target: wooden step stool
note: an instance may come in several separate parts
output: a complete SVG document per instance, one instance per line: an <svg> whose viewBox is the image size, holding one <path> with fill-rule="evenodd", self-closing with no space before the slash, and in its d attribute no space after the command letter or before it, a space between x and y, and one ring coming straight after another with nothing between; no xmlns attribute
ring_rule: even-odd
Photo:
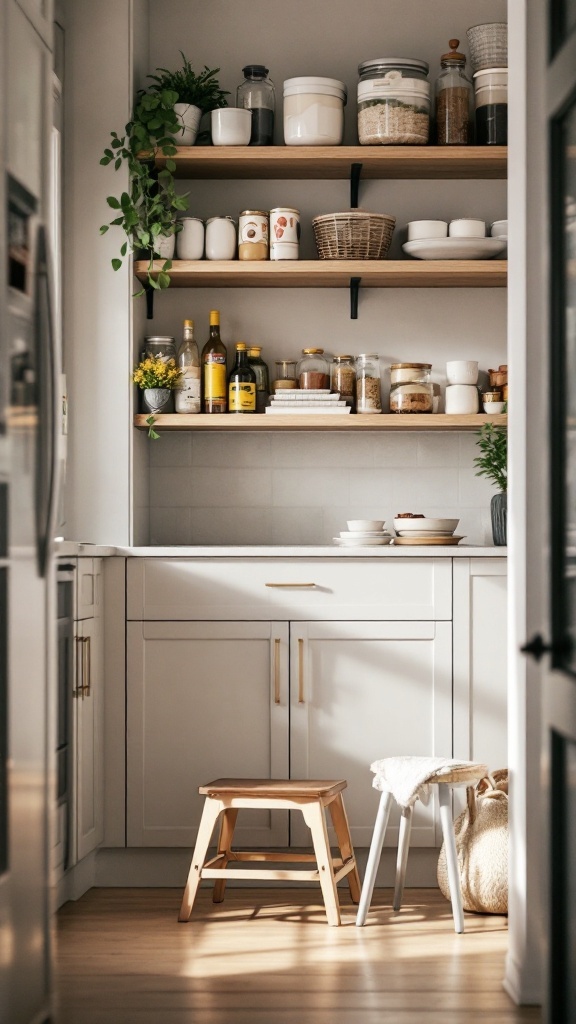
<svg viewBox="0 0 576 1024"><path fill-rule="evenodd" d="M179 914L179 922L188 922L201 879L215 879L213 902L223 902L227 878L291 881L315 881L320 882L329 925L339 926L340 912L336 885L340 879L347 875L351 898L357 904L360 898L360 883L342 796L347 781L237 779L223 778L200 787L198 792L206 797L187 882ZM245 808L300 810L311 832L314 854L259 851L239 852L232 850L231 845L238 811ZM267 862L280 864L311 861L317 864L316 870L261 869L227 868L229 862ZM325 813L328 806L342 857L333 859L329 845ZM216 857L204 863L214 826L222 814Z"/></svg>

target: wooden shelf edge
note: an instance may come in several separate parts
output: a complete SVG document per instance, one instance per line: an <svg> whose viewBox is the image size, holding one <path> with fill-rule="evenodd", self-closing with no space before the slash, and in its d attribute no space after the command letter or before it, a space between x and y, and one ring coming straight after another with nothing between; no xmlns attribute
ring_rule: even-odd
<svg viewBox="0 0 576 1024"><path fill-rule="evenodd" d="M507 172L507 148L478 146L358 146L327 147L318 146L224 147L202 146L194 147L177 147L175 176L182 178L250 179L267 178L344 180L350 178L351 163L362 163L362 179L505 179ZM156 156L157 167L165 166L165 157Z"/></svg>
<svg viewBox="0 0 576 1024"><path fill-rule="evenodd" d="M296 431L300 430L315 431L400 431L404 430L431 431L478 431L483 424L490 423L500 426L507 426L507 414L492 415L480 414L463 416L442 414L401 414L347 415L340 417L332 415L283 415L249 414L239 415L217 414L212 415L158 414L154 422L154 430L231 431ZM137 429L148 430L147 418L150 414L135 414L134 425Z"/></svg>
<svg viewBox="0 0 576 1024"><path fill-rule="evenodd" d="M174 260L170 271L171 287L247 287L348 288L352 277L361 278L360 287L424 288L429 287L506 287L508 262L504 260L407 260L308 260L286 261L196 261ZM134 272L139 281L146 281L148 261L134 261ZM159 273L165 261L154 261L154 273Z"/></svg>

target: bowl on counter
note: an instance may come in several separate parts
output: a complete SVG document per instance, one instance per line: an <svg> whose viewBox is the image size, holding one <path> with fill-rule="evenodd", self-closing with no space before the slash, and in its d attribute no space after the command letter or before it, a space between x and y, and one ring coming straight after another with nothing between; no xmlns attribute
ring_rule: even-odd
<svg viewBox="0 0 576 1024"><path fill-rule="evenodd" d="M381 531L384 529L385 521L381 520L360 519L358 520L347 521L348 532L357 533L364 533L368 532Z"/></svg>
<svg viewBox="0 0 576 1024"><path fill-rule="evenodd" d="M453 535L459 523L459 519L435 518L422 517L422 518L415 517L413 518L395 518L393 521L395 531L401 535L406 535L413 532L424 533Z"/></svg>

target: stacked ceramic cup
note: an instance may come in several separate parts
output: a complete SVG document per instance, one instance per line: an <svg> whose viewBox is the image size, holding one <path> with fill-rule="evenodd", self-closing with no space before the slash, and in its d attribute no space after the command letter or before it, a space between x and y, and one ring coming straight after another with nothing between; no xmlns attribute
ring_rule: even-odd
<svg viewBox="0 0 576 1024"><path fill-rule="evenodd" d="M445 412L449 414L464 415L478 413L479 404L477 384L478 378L478 362L470 360L455 360L446 363L447 385L445 395Z"/></svg>

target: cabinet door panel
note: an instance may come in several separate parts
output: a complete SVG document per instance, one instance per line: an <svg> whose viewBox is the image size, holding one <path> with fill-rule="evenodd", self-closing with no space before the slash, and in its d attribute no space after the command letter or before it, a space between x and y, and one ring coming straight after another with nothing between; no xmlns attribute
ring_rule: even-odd
<svg viewBox="0 0 576 1024"><path fill-rule="evenodd" d="M286 624L225 622L146 622L128 624L128 846L193 846L203 806L197 787L218 777L288 777L288 629ZM237 822L236 837L238 844L281 845L287 844L287 816L278 812L242 811Z"/></svg>
<svg viewBox="0 0 576 1024"><path fill-rule="evenodd" d="M358 623L310 623L291 625L291 773L294 778L348 779L348 789L343 793L353 840L356 846L370 845L379 796L372 786L371 761L401 754L451 756L451 624L430 622ZM422 846L436 845L439 835L436 807L432 803L427 807L416 805L411 843ZM296 845L308 845L309 833L295 814L290 839ZM386 841L388 845L397 844L399 815L396 809L392 813Z"/></svg>
<svg viewBox="0 0 576 1024"><path fill-rule="evenodd" d="M103 640L102 619L98 617L84 620L77 624L76 631L82 642L76 644L76 688L78 694L75 701L76 711L76 823L77 860L81 859L101 844L103 837ZM78 693L80 684L84 687L83 693Z"/></svg>
<svg viewBox="0 0 576 1024"><path fill-rule="evenodd" d="M8 171L37 198L42 199L45 174L47 147L47 134L45 126L51 123L48 115L51 96L49 69L50 54L43 42L18 6L12 2L8 7L8 37L10 41L7 54L8 65L6 107L10 111L7 134Z"/></svg>

